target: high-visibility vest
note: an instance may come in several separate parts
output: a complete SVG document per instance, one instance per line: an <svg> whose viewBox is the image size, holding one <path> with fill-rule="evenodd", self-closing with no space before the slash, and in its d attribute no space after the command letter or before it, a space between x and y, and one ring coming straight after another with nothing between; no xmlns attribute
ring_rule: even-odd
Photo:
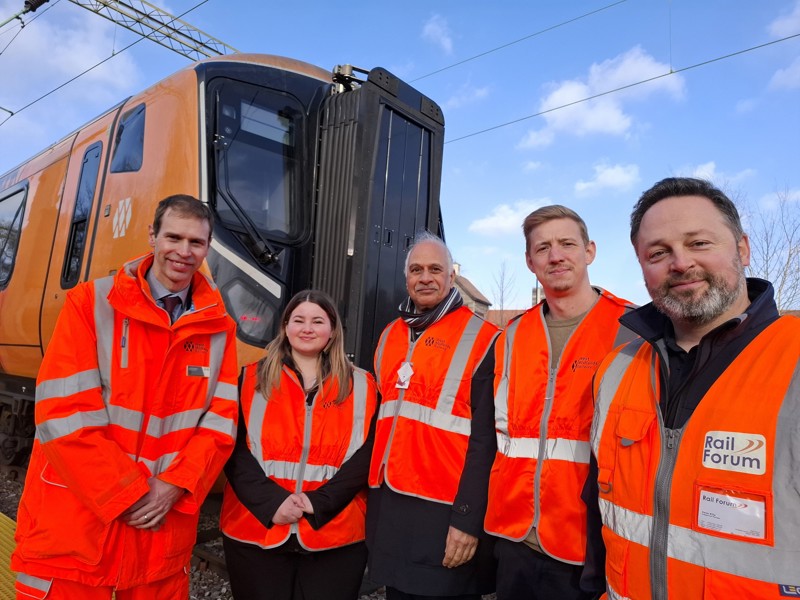
<svg viewBox="0 0 800 600"><path fill-rule="evenodd" d="M153 260L152 255L130 262L114 276L82 284L69 292L38 374L35 413L37 432L18 516L17 547L12 559L13 570L35 576L64 578L90 585L116 585L123 588L174 574L186 566L194 544L200 507L234 445L238 404L235 324L226 314L221 297L211 280L196 272L192 285L192 307L171 325L168 314L155 304L144 276ZM158 530L136 530L118 517L148 491L147 477L154 475L187 491L167 514Z"/></svg>
<svg viewBox="0 0 800 600"><path fill-rule="evenodd" d="M365 442L377 402L374 381L371 375L358 368L353 369L353 390L341 404L334 403L339 385L323 385L322 397L318 391L310 407L306 401L306 394L296 375L284 365L279 387L269 391L268 397L255 390L257 362L245 368L241 393L242 409L248 432L248 446L267 477L292 493L313 491L324 485ZM267 548L281 546L294 532L301 546L312 551L326 550L362 541L365 537L366 486L336 517L315 531L304 517L294 524L265 526L242 504L229 483L225 487L220 527L229 538Z"/></svg>
<svg viewBox="0 0 800 600"><path fill-rule="evenodd" d="M665 429L658 406L663 366L655 348L640 338L611 355L599 369L595 382L596 411L590 440L598 462L599 500L607 555L606 568L608 599L651 599L737 598L782 599L797 596L800 583L800 497L798 479L800 458L800 320L784 316L763 330L731 363L708 390L682 429Z"/></svg>
<svg viewBox="0 0 800 600"><path fill-rule="evenodd" d="M556 367L550 367L550 342L542 304L537 305L509 324L495 343L495 418L498 446L490 477L485 529L488 533L516 541L524 540L534 526L541 550L565 563L583 564L586 539L586 508L580 496L587 476L590 452L589 435L592 413L591 380L602 359L615 347L635 337L630 331L619 325L618 320L632 304L600 289L601 295L567 341Z"/></svg>
<svg viewBox="0 0 800 600"><path fill-rule="evenodd" d="M382 333L375 356L375 369L381 396L369 480L370 487L379 487L383 482L396 492L442 503L453 503L464 465L471 428L471 408L470 395L471 379L490 347L497 333L496 327L477 316L465 307L460 307L425 329L415 342L411 343L409 326L401 319L395 320ZM406 387L398 387L398 372L405 363L413 370Z"/></svg>

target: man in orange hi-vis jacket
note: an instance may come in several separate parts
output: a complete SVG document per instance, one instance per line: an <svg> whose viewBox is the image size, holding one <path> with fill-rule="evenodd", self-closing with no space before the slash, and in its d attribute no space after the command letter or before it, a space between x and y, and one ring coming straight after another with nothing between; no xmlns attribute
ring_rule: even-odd
<svg viewBox="0 0 800 600"><path fill-rule="evenodd" d="M705 598L743 598L780 600L799 597L800 519L799 467L800 447L800 319L779 315L770 282L745 276L751 250L734 203L708 181L681 177L664 179L642 194L631 215L631 238L652 302L624 316L621 322L642 336L610 354L599 368L594 380L595 412L591 433L596 511L589 531L602 527L602 536L590 534L586 562L592 562L595 587L606 599L655 600L685 600Z"/></svg>
<svg viewBox="0 0 800 600"><path fill-rule="evenodd" d="M548 205L533 211L523 222L527 265L544 291L545 299L510 322L500 335L495 346L495 422L498 444L489 482L489 497L484 529L496 537L495 554L498 561L497 600L532 599L586 600L589 596L579 589L586 541L586 507L580 496L589 470L589 432L593 411L591 383L595 369L610 350L635 336L617 322L633 305L590 283L588 268L595 258L596 247L581 216L563 205Z"/></svg>
<svg viewBox="0 0 800 600"><path fill-rule="evenodd" d="M188 599L188 568L201 504L232 450L236 433L238 371L235 350L235 325L225 311L221 296L212 281L198 271L209 250L213 217L208 206L189 196L170 196L159 203L150 232L151 253L128 262L116 275L79 285L69 292L37 378L35 417L37 430L24 491L18 511L17 546L12 558L18 599L93 600L165 600Z"/></svg>

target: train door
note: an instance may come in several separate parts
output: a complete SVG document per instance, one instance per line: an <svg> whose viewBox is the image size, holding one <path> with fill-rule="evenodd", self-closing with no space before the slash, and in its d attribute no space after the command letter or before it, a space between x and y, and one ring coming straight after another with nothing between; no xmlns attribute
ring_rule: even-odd
<svg viewBox="0 0 800 600"><path fill-rule="evenodd" d="M88 247L91 234L98 220L99 199L101 195L103 166L108 158L110 135L117 112L113 111L102 116L77 133L69 159L65 182L63 200L59 208L59 225L55 232L43 298L40 325L42 349L47 346L68 290L78 283L86 280L89 269Z"/></svg>

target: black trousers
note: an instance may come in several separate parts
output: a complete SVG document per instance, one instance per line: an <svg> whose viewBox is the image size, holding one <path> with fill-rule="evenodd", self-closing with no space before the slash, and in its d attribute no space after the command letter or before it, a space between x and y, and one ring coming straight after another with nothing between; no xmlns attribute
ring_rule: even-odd
<svg viewBox="0 0 800 600"><path fill-rule="evenodd" d="M298 545L288 543L278 548L266 550L254 545L240 542L223 536L223 544L233 597L237 600L357 600L366 565L367 551L363 542L329 550L314 552L298 551Z"/></svg>
<svg viewBox="0 0 800 600"><path fill-rule="evenodd" d="M497 600L587 600L593 597L581 591L578 585L583 566L564 563L532 549L522 542L514 542L499 537L495 543L495 556L498 560L497 581Z"/></svg>
<svg viewBox="0 0 800 600"><path fill-rule="evenodd" d="M481 600L481 594L470 594L454 596L433 596L408 594L391 587L386 587L386 599L389 600Z"/></svg>

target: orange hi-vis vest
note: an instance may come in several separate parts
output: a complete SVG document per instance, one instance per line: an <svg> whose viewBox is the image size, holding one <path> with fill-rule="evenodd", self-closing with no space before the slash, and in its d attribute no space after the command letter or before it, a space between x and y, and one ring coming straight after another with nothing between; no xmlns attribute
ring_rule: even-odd
<svg viewBox="0 0 800 600"><path fill-rule="evenodd" d="M659 407L663 363L653 346L640 338L607 357L595 378L596 411L590 440L598 463L599 500L606 550L607 598L671 600L728 598L778 600L800 596L800 374L800 319L783 316L763 330L731 363L708 390L682 429L665 429Z"/></svg>
<svg viewBox="0 0 800 600"><path fill-rule="evenodd" d="M498 329L474 314L467 307L460 307L426 328L415 342L411 343L409 327L401 318L390 323L381 335L375 357L375 369L381 396L369 480L370 487L378 487L384 482L393 490L399 493L447 504L454 502L465 461L471 427L471 406L470 397L471 379L490 347ZM398 387L398 372L405 364L414 371L407 380L407 387Z"/></svg>
<svg viewBox="0 0 800 600"><path fill-rule="evenodd" d="M321 396L318 390L310 407L306 401L306 394L295 373L284 365L279 388L270 390L268 398L255 389L257 381L257 362L245 368L241 391L242 412L246 423L248 446L267 477L293 493L308 492L322 487L365 442L377 402L374 380L367 372L354 367L352 393L340 404L335 404L339 386L325 382ZM229 538L266 548L281 546L294 533L302 546L308 550L319 551L343 546L365 540L366 488L362 491L332 520L315 531L304 517L292 524L265 526L240 502L231 486L226 484L219 527Z"/></svg>
<svg viewBox="0 0 800 600"><path fill-rule="evenodd" d="M537 305L509 324L495 343L495 419L498 447L490 477L485 529L490 534L516 541L524 540L534 526L541 550L566 563L583 564L586 539L586 508L580 496L587 476L590 452L589 435L593 409L591 383L595 370L603 359L613 348L636 337L630 331L619 325L618 320L632 304L600 289L601 295L567 341L556 367L551 368L550 341L542 304Z"/></svg>
<svg viewBox="0 0 800 600"><path fill-rule="evenodd" d="M172 575L187 567L195 541L200 507L234 447L238 406L235 324L227 315L221 297L212 281L198 272L192 282L192 307L173 323L149 294L145 275L153 260L152 254L129 263L114 276L84 283L69 291L38 375L35 411L37 431L19 511L12 568L31 577L68 579L88 585L111 586L123 589ZM127 525L121 515L149 490L147 480L151 475L186 490L156 529L138 529Z"/></svg>

